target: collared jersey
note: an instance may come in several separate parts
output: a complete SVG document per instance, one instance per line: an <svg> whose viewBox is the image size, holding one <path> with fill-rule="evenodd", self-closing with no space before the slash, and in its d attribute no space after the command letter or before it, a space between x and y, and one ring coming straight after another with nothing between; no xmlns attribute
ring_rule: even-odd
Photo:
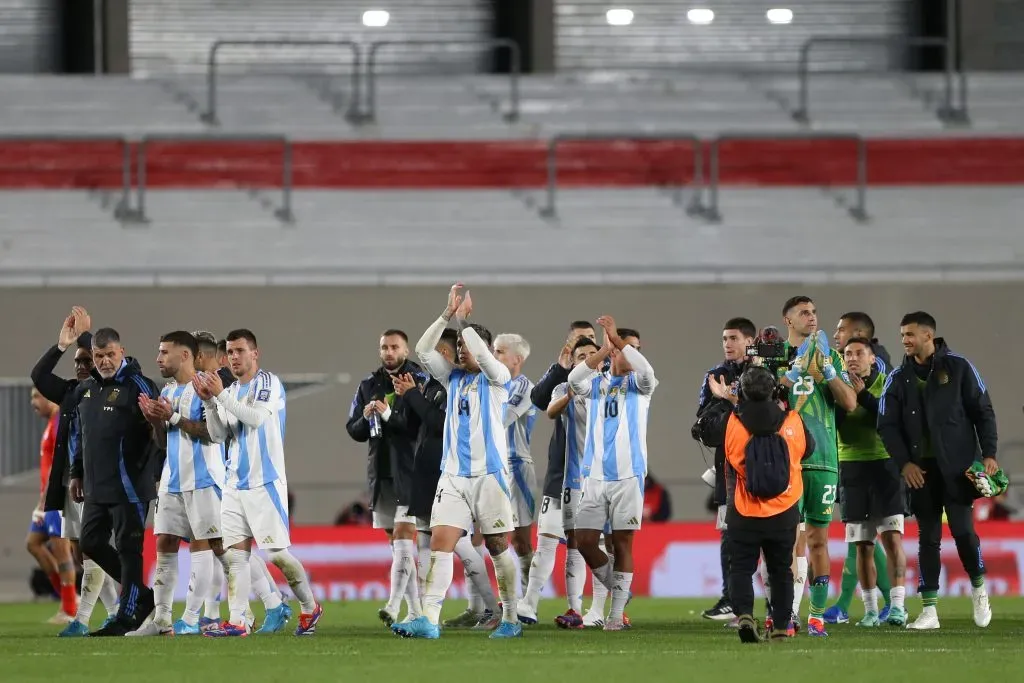
<svg viewBox="0 0 1024 683"><path fill-rule="evenodd" d="M162 493L180 493L207 488L211 486L223 487L225 478L224 450L220 444L203 442L190 436L178 426L166 423L166 456L158 490ZM174 412L180 413L183 418L205 424L205 408L201 399L190 382L180 385L172 381L161 390L161 396L169 401Z"/></svg>
<svg viewBox="0 0 1024 683"><path fill-rule="evenodd" d="M504 383L491 383L482 372L472 373L456 368L451 371L447 383L447 407L443 440L443 458L442 471L455 476L472 477L508 471L508 447L503 418L508 391Z"/></svg>
<svg viewBox="0 0 1024 683"><path fill-rule="evenodd" d="M605 371L590 381L587 399L586 442L582 472L583 476L598 480L612 481L637 477L643 479L647 472L647 425L651 394L641 392L636 380L636 374L632 372L624 376L613 376Z"/></svg>
<svg viewBox="0 0 1024 683"><path fill-rule="evenodd" d="M252 380L244 384L236 381L227 391L241 403L250 406L259 406L271 413L257 428L246 425L229 411L225 410L230 442L228 453L226 485L240 490L255 489L281 479L285 480L284 444L286 421L286 395L283 385L277 376L265 370L259 370Z"/></svg>

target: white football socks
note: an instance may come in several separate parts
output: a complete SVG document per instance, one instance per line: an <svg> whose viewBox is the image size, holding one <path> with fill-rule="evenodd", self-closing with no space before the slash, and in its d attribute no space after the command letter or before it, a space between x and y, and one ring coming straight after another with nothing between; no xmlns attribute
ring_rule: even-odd
<svg viewBox="0 0 1024 683"><path fill-rule="evenodd" d="M629 599L632 579L633 579L633 572L626 572L612 571L612 604L609 619L622 619L625 606Z"/></svg>
<svg viewBox="0 0 1024 683"><path fill-rule="evenodd" d="M219 623L221 619L220 610L221 601L227 597L227 574L221 559L214 554L214 566L209 595L204 603L204 616Z"/></svg>
<svg viewBox="0 0 1024 683"><path fill-rule="evenodd" d="M219 565L215 558L213 551L207 550L191 552L190 563L190 578L182 620L189 626L197 625L199 618L199 613L210 594L214 578L219 575Z"/></svg>
<svg viewBox="0 0 1024 683"><path fill-rule="evenodd" d="M794 594L792 608L793 614L799 617L808 573L808 561L806 557L796 557L797 571L794 577Z"/></svg>
<svg viewBox="0 0 1024 683"><path fill-rule="evenodd" d="M268 579L269 573L262 558L253 552L249 558L249 564L251 588L263 603L266 610L272 610L278 608L281 604L281 599L278 593L272 587L272 582Z"/></svg>
<svg viewBox="0 0 1024 683"><path fill-rule="evenodd" d="M758 565L758 573L762 582L763 591L766 599L770 605L771 601L771 588L767 565L762 556Z"/></svg>
<svg viewBox="0 0 1024 683"><path fill-rule="evenodd" d="M606 584L600 580L595 571L591 567L592 583L592 601L590 611L597 612L603 620L606 613L606 603L609 593L609 589ZM609 554L602 547L602 551L608 556L607 566L609 573L614 565L614 554Z"/></svg>
<svg viewBox="0 0 1024 683"><path fill-rule="evenodd" d="M529 578L535 553L531 550L530 552L518 557L519 563L519 572L520 584L518 588L521 595L525 596L528 588Z"/></svg>
<svg viewBox="0 0 1024 683"><path fill-rule="evenodd" d="M312 614L316 607L316 601L305 570L301 563L286 549L281 550L274 550L269 553L270 558L274 565L278 567L288 582L293 594L300 603L302 614Z"/></svg>
<svg viewBox="0 0 1024 683"><path fill-rule="evenodd" d="M386 607L387 611L393 614L397 614L400 608L402 600L406 597L411 584L412 588L416 590L416 598L418 602L418 589L416 589L416 578L415 561L416 550L414 541L410 539L398 539L393 542L393 558L390 576L390 596Z"/></svg>
<svg viewBox="0 0 1024 683"><path fill-rule="evenodd" d="M417 532L417 549L418 553L417 572L418 593L421 597L425 592L425 579L430 560L430 550L431 534L423 532ZM467 582L467 590L472 584Z"/></svg>
<svg viewBox="0 0 1024 683"><path fill-rule="evenodd" d="M81 587L81 595L75 619L88 627L92 612L104 586L107 576L95 561L85 558L83 562L83 575Z"/></svg>
<svg viewBox="0 0 1024 683"><path fill-rule="evenodd" d="M879 590L875 587L861 590L861 595L865 610L865 614L870 613L875 613L877 616L878 608L878 600Z"/></svg>
<svg viewBox="0 0 1024 683"><path fill-rule="evenodd" d="M538 539L538 546L536 552L532 556L532 562L528 571L528 579L523 599L524 603L536 614L542 591L550 578L556 562L556 551L559 543L558 539L542 535Z"/></svg>
<svg viewBox="0 0 1024 683"><path fill-rule="evenodd" d="M477 547L473 546L468 536L464 536L456 544L455 552L463 562L467 584L471 585L477 597L477 605L470 604L475 613L480 614L487 610L495 611L497 607L497 601L492 588L486 566L481 556L477 551Z"/></svg>
<svg viewBox="0 0 1024 683"><path fill-rule="evenodd" d="M582 597L586 576L586 564L578 549L569 549L566 554L565 573L565 580L567 597L569 609L573 610L578 613L582 613Z"/></svg>
<svg viewBox="0 0 1024 683"><path fill-rule="evenodd" d="M177 553L162 553L158 552L155 576L153 587L155 608L153 618L155 624L166 627L171 625L172 619L172 605L175 587L177 583L178 565Z"/></svg>
<svg viewBox="0 0 1024 683"><path fill-rule="evenodd" d="M237 626L246 627L247 622L246 615L249 605L248 603L251 587L250 552L234 548L228 548L221 559L228 573L228 588L229 622Z"/></svg>
<svg viewBox="0 0 1024 683"><path fill-rule="evenodd" d="M438 624L441 610L445 596L451 584L453 576L453 552L432 551L425 581L426 587L422 600L424 616L433 624Z"/></svg>
<svg viewBox="0 0 1024 683"><path fill-rule="evenodd" d="M516 566L512 551L508 547L501 553L492 557L498 588L499 597L502 604L502 621L518 624L517 610L516 583Z"/></svg>
<svg viewBox="0 0 1024 683"><path fill-rule="evenodd" d="M890 597L891 607L896 608L904 609L905 599L905 586L892 586L890 589Z"/></svg>

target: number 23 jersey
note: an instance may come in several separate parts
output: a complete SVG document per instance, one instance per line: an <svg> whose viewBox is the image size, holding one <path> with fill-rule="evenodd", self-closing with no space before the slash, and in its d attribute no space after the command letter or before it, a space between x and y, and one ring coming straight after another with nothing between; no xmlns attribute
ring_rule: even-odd
<svg viewBox="0 0 1024 683"><path fill-rule="evenodd" d="M814 453L801 463L804 469L838 472L838 434L835 415L835 400L824 378L821 365L822 356L812 349L810 356L811 360L808 367L789 391L790 407L799 414L815 442ZM844 360L836 349L830 351L831 363L842 378L847 381ZM795 359L795 349L787 343L786 348L788 354ZM787 370L781 367L780 376Z"/></svg>

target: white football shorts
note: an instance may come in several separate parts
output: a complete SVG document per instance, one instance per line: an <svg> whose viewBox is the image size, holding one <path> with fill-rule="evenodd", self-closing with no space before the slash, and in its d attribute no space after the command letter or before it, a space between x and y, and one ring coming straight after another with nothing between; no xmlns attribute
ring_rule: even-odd
<svg viewBox="0 0 1024 683"><path fill-rule="evenodd" d="M262 550L276 550L288 548L290 544L287 490L285 480L279 479L262 487L241 490L229 487L224 489L222 502L221 523L223 543L225 547L237 544L248 538L253 539Z"/></svg>
<svg viewBox="0 0 1024 683"><path fill-rule="evenodd" d="M846 523L846 543L859 543L874 542L877 535L886 532L896 531L903 535L904 531L904 515L894 515L883 518L874 518L865 522Z"/></svg>
<svg viewBox="0 0 1024 683"><path fill-rule="evenodd" d="M515 527L526 527L532 525L536 512L536 502L533 492L537 488L535 469L532 461L522 461L511 466L512 473L510 492Z"/></svg>
<svg viewBox="0 0 1024 683"><path fill-rule="evenodd" d="M462 529L471 534L475 526L484 536L508 533L514 529L514 519L508 486L505 473L499 472L475 477L463 477L443 472L439 480L431 517L431 528L439 526L450 526Z"/></svg>
<svg viewBox="0 0 1024 683"><path fill-rule="evenodd" d="M564 538L563 522L562 501L560 497L543 496L541 502L537 533L540 535L545 535L557 538Z"/></svg>
<svg viewBox="0 0 1024 683"><path fill-rule="evenodd" d="M636 477L613 481L585 479L581 498L575 522L575 529L604 529L607 522L613 531L640 530L643 512L643 481Z"/></svg>
<svg viewBox="0 0 1024 683"><path fill-rule="evenodd" d="M411 524L416 524L416 518L408 514L409 505L397 505L395 493L392 480L388 479L381 482L380 490L372 511L373 529L394 529L395 525L400 523Z"/></svg>
<svg viewBox="0 0 1024 683"><path fill-rule="evenodd" d="M582 489L573 489L567 488L563 490L562 507L562 522L564 530L569 531L575 530L577 523L577 517L581 500L583 495Z"/></svg>
<svg viewBox="0 0 1024 683"><path fill-rule="evenodd" d="M73 501L69 492L66 496L64 509L61 512L62 523L61 528L61 538L77 541L80 539L84 503L80 503Z"/></svg>
<svg viewBox="0 0 1024 683"><path fill-rule="evenodd" d="M222 492L217 486L210 486L201 489L177 493L163 492L159 494L154 523L154 533L170 535L193 540L207 540L221 537L221 508Z"/></svg>

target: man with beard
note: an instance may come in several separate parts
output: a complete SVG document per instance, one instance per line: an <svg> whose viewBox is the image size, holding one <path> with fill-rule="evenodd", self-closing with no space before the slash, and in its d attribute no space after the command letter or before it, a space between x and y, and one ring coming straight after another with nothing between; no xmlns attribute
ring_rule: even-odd
<svg viewBox="0 0 1024 683"><path fill-rule="evenodd" d="M416 520L409 512L414 476L415 450L420 420L414 412L402 410L403 397L396 394L394 380L395 375L412 374L417 384L426 384L429 378L417 365L408 360L408 339L406 333L397 329L388 329L382 333L379 343L379 354L382 365L361 382L352 403L346 428L350 436L358 442L369 442L367 473L374 528L384 529L393 548L389 602L377 614L388 629L397 620L402 599L407 598L410 619L418 617L421 609L416 574L417 551L415 542Z"/></svg>

